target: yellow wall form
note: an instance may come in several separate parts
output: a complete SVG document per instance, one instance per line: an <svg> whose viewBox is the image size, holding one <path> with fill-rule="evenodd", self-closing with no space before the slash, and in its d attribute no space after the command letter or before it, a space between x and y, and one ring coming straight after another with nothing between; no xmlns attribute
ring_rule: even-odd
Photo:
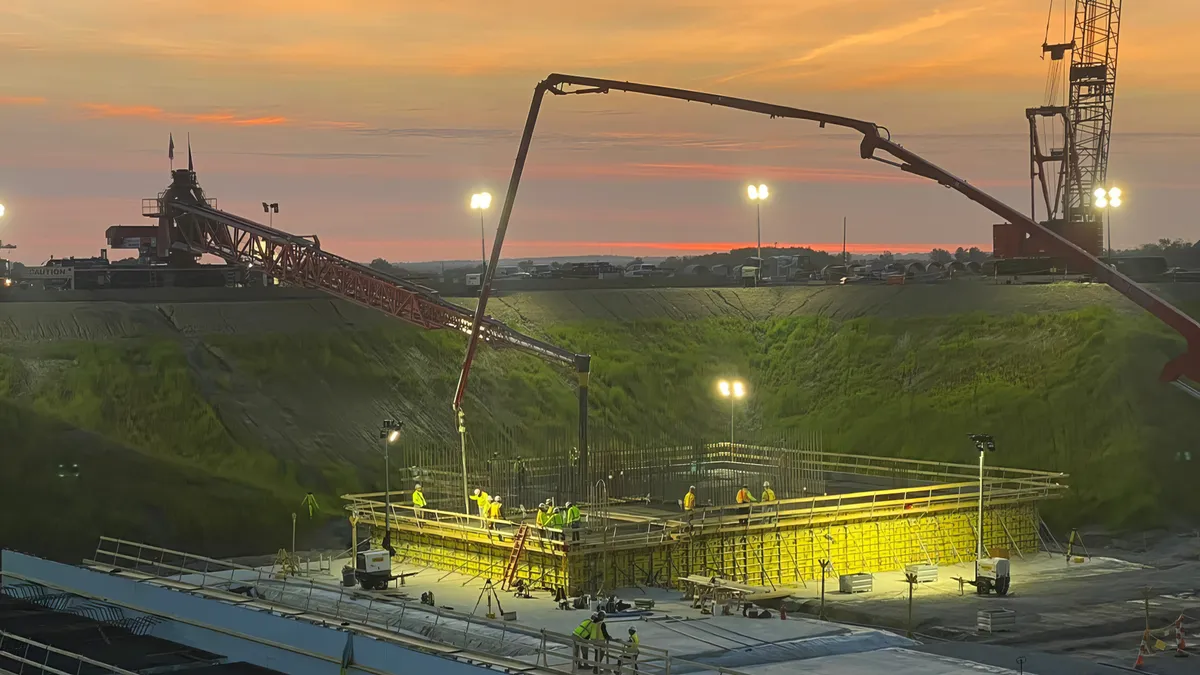
<svg viewBox="0 0 1200 675"><path fill-rule="evenodd" d="M831 575L897 570L914 563L954 564L975 559L977 513L972 509L927 512L919 510L880 517L818 525L792 523L781 527L680 536L659 543L627 548L612 547L592 539L581 549L563 551L563 543L531 539L519 563L518 576L538 586L566 587L570 595L636 585L668 586L689 575L717 576L755 585L796 585L820 576L820 558L832 561ZM394 541L400 561L499 581L512 549L512 533L502 535L401 519L393 523ZM989 507L985 510L985 542L989 550L1006 549L1012 557L1038 551L1038 516L1035 502L1019 502ZM372 527L372 538L379 541L383 528Z"/></svg>

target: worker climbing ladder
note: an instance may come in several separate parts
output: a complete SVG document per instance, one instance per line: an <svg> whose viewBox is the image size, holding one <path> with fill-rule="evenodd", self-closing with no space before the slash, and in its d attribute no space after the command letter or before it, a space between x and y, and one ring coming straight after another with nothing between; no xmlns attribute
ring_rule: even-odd
<svg viewBox="0 0 1200 675"><path fill-rule="evenodd" d="M511 585L515 582L520 558L524 550L529 532L529 526L526 524L522 524L514 538L512 550L508 561L504 569L502 577L502 590L506 591L510 589Z"/></svg>

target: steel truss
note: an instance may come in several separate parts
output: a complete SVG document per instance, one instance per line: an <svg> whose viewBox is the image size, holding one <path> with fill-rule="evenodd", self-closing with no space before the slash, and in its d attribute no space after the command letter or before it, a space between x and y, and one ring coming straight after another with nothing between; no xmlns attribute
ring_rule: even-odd
<svg viewBox="0 0 1200 675"><path fill-rule="evenodd" d="M245 265L290 285L321 290L346 300L377 310L426 329L450 329L466 333L472 330L472 311L442 299L434 290L387 274L322 250L318 237L296 236L215 208L209 200L186 201L177 197L180 193L191 194L188 190L169 190L157 198L144 201L143 215L157 217L168 222L171 249L192 254L211 254L233 264ZM579 356L573 352L523 334L488 316L480 325L480 335L485 342L497 347L513 347L545 359L574 366ZM179 170L174 173L177 188L180 181L195 183L195 172Z"/></svg>

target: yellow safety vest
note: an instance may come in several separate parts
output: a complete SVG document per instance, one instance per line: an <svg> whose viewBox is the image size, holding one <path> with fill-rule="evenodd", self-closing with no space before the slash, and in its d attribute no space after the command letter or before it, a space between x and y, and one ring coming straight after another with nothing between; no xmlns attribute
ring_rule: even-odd
<svg viewBox="0 0 1200 675"><path fill-rule="evenodd" d="M629 641L624 650L627 654L636 655L639 653L640 645L640 637L635 633L630 637Z"/></svg>
<svg viewBox="0 0 1200 675"><path fill-rule="evenodd" d="M591 636L593 623L591 619L587 619L580 623L578 627L573 632L574 636L580 639L589 639Z"/></svg>
<svg viewBox="0 0 1200 675"><path fill-rule="evenodd" d="M427 503L425 498L420 490L414 490L412 494L412 499L414 507L425 507Z"/></svg>
<svg viewBox="0 0 1200 675"><path fill-rule="evenodd" d="M773 501L776 499L776 495L772 488L767 488L763 491L761 500L765 502L768 501Z"/></svg>
<svg viewBox="0 0 1200 675"><path fill-rule="evenodd" d="M693 510L695 507L695 494L689 491L685 496L683 500L683 508L686 510Z"/></svg>
<svg viewBox="0 0 1200 675"><path fill-rule="evenodd" d="M536 516L536 524L540 527L545 526L550 517L548 513L541 509L539 509Z"/></svg>
<svg viewBox="0 0 1200 675"><path fill-rule="evenodd" d="M593 622L590 627L591 631L590 640L602 640L604 636L603 635L603 630L601 622Z"/></svg>
<svg viewBox="0 0 1200 675"><path fill-rule="evenodd" d="M486 515L489 504L489 495L485 492L481 491L480 495L474 498L476 502L481 516Z"/></svg>
<svg viewBox="0 0 1200 675"><path fill-rule="evenodd" d="M749 491L745 489L741 489L737 494L736 499L737 503L741 504L755 501Z"/></svg>
<svg viewBox="0 0 1200 675"><path fill-rule="evenodd" d="M501 519L501 513L502 505L499 503L494 503L494 502L489 505L488 515L489 518L498 520Z"/></svg>

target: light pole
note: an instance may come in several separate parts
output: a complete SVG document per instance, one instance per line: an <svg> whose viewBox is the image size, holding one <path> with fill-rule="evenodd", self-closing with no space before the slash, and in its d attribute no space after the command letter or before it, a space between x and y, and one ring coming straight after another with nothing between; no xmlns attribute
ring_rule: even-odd
<svg viewBox="0 0 1200 675"><path fill-rule="evenodd" d="M269 226L273 228L273 216L275 213L279 213L279 204L275 203L261 202L265 212L269 214Z"/></svg>
<svg viewBox="0 0 1200 675"><path fill-rule="evenodd" d="M1108 257L1112 258L1111 227L1111 214L1112 210L1121 206L1122 202L1122 190L1117 187L1112 187L1106 190L1103 188L1097 188L1093 194L1095 198L1094 204L1097 208L1104 209L1106 217L1107 239L1107 245Z"/></svg>
<svg viewBox="0 0 1200 675"><path fill-rule="evenodd" d="M744 397L746 391L744 383L738 380L729 381L721 379L718 383L718 390L721 396L730 399L731 407L730 430L730 450L733 451L734 441L734 419L736 401Z"/></svg>
<svg viewBox="0 0 1200 675"><path fill-rule="evenodd" d="M486 251L486 243L484 219L484 211L490 207L492 198L489 192L484 192L473 194L471 198L471 209L475 210L479 210L480 216L481 240L481 260L484 268L482 272L486 273L487 258Z"/></svg>
<svg viewBox="0 0 1200 675"><path fill-rule="evenodd" d="M751 185L747 187L747 192L750 199L755 203L756 209L757 252L758 264L758 273L756 276L756 287L761 276L762 267L763 263L761 255L761 204L769 195L768 187L764 184L760 184L757 186Z"/></svg>
<svg viewBox="0 0 1200 675"><path fill-rule="evenodd" d="M385 543L385 549L390 542L390 519L391 513L390 490L390 445L396 442L400 436L400 432L404 425L404 421L396 421L389 419L384 419L380 429L380 436L382 443L385 462Z"/></svg>
<svg viewBox="0 0 1200 675"><path fill-rule="evenodd" d="M984 526L983 521L984 499L984 469L986 452L995 450L995 445L993 437L987 434L970 434L969 436L979 453L979 489L977 547L977 556L975 570L976 580L979 576L979 565L984 556Z"/></svg>

